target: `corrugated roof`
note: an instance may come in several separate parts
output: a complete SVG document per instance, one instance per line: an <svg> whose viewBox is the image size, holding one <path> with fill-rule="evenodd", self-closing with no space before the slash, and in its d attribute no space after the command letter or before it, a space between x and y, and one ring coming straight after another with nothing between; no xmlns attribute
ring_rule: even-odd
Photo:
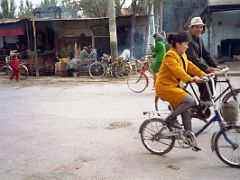
<svg viewBox="0 0 240 180"><path fill-rule="evenodd" d="M27 20L26 18L22 19L0 19L0 24L4 24L15 23L22 21Z"/></svg>
<svg viewBox="0 0 240 180"><path fill-rule="evenodd" d="M58 12L62 12L61 8L59 7L45 7L43 8L35 8L33 11L33 13L43 13Z"/></svg>
<svg viewBox="0 0 240 180"><path fill-rule="evenodd" d="M208 6L206 6L200 15L201 17L205 16L208 12L208 11L210 12L225 11L240 10L240 0L233 0L231 1L233 3L225 3L225 1L223 2L218 1L220 0L209 0L207 1L211 1L212 4L208 4ZM226 0L226 2L230 2L230 1L231 0ZM232 4L237 2L235 1L238 1L237 4Z"/></svg>
<svg viewBox="0 0 240 180"><path fill-rule="evenodd" d="M104 17L90 18L87 17L83 18L59 18L61 19L57 18L47 17L37 18L39 17L34 17L34 21L72 21L76 20L80 21L91 20L101 20L108 19L108 17ZM130 15L126 16L120 16L116 17L117 19L120 18L128 18L132 16ZM137 17L147 17L144 15L137 15Z"/></svg>
<svg viewBox="0 0 240 180"><path fill-rule="evenodd" d="M56 18L48 17L45 17L41 18L34 18L34 21L71 21L76 20L80 21L83 20L81 21L88 20L97 20L104 19L108 19L107 17L95 18Z"/></svg>

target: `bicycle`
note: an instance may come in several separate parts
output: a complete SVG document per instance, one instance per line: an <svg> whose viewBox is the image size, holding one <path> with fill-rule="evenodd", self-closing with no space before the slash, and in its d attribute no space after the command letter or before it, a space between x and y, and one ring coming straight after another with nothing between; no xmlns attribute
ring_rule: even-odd
<svg viewBox="0 0 240 180"><path fill-rule="evenodd" d="M108 55L104 54L101 58L101 61L92 63L89 67L89 73L92 78L101 78L105 76L106 74L110 74L110 76L114 76L118 78L121 78L125 76L129 76L127 75L130 74L132 68L131 67L130 63L123 61L123 59L119 58L117 58L117 61L113 63L111 61L111 57Z"/></svg>
<svg viewBox="0 0 240 180"><path fill-rule="evenodd" d="M152 80L153 82L153 75L152 75L149 67L149 63L148 61L144 61L136 60L136 63L140 64L140 70L134 71L128 76L127 80L127 84L130 90L131 90L136 93L140 93L144 91L149 85L149 81Z"/></svg>
<svg viewBox="0 0 240 180"><path fill-rule="evenodd" d="M213 105L215 115L200 129L195 133L190 132L192 131L185 131L181 129L177 129L170 126L166 124L164 119L157 113L154 112L150 113L148 119L145 120L140 127L139 132L141 135L141 140L145 148L151 153L159 155L163 155L171 151L173 147L184 148L191 148L195 151L198 151L196 139L199 135L213 123L218 121L219 130L213 133L211 140L211 146L212 150L216 152L217 157L224 163L232 167L240 168L240 126L236 125L236 123L228 123L228 117L223 118L218 107L217 109L216 101L214 101L214 94L212 94L208 83L209 80L213 81L213 77L206 78L202 78L206 84L208 88L208 92L210 95L211 101ZM175 146L175 142L177 139L179 146ZM235 101L238 105L239 106L239 102ZM238 120L236 115L235 120ZM224 150L228 151L226 154ZM235 110L238 108L236 105ZM213 84L213 89L215 88Z"/></svg>
<svg viewBox="0 0 240 180"><path fill-rule="evenodd" d="M6 76L9 77L12 73L12 66L11 68L10 63L11 59L10 56L6 56L5 58L5 62L2 63L0 68L0 72L2 76ZM25 65L20 63L19 66L19 76L20 80L24 80L27 79L28 75L28 69Z"/></svg>
<svg viewBox="0 0 240 180"><path fill-rule="evenodd" d="M216 80L216 85L221 83L225 83L228 85L227 86L223 91L222 89L221 93L214 97L214 102L216 102L219 100L224 103L225 102L226 103L233 100L240 102L240 88L237 88L235 89L232 84L228 75L229 68L228 67L224 67L223 69L218 72L216 72L216 76L221 75L223 75L224 79L225 80ZM196 102L196 106L190 109L193 117L205 121L203 122L207 122L207 120L211 115L210 106L211 108L212 104L207 104L203 101L201 101L199 96L197 95L196 91L191 83L190 84L186 84L183 88L187 92L193 96ZM155 96L155 110L158 111L159 109L159 103L161 103L162 102L158 100L161 99L157 96ZM186 89L190 86L191 93Z"/></svg>

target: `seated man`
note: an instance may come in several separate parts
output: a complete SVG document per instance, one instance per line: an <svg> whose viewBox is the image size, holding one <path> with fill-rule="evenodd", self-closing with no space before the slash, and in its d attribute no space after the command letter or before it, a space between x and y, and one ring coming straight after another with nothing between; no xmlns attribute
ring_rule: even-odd
<svg viewBox="0 0 240 180"><path fill-rule="evenodd" d="M80 53L80 65L90 64L89 63L89 54L87 50L87 47L83 47L82 51Z"/></svg>
<svg viewBox="0 0 240 180"><path fill-rule="evenodd" d="M130 50L128 49L124 49L121 55L119 56L123 57L123 59L124 61L128 61L130 58Z"/></svg>
<svg viewBox="0 0 240 180"><path fill-rule="evenodd" d="M89 65L90 63L89 54L87 50L89 49L87 47L83 47L82 52L81 50L80 55L78 63L78 69L79 73L89 72L88 71Z"/></svg>
<svg viewBox="0 0 240 180"><path fill-rule="evenodd" d="M96 49L92 47L90 47L89 52L90 50L89 60L90 58L90 63L96 62L97 60L97 55L98 57Z"/></svg>

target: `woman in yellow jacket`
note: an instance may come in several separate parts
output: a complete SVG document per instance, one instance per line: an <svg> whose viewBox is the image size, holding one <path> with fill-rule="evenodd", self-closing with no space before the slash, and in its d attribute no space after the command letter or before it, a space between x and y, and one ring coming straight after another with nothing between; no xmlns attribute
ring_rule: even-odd
<svg viewBox="0 0 240 180"><path fill-rule="evenodd" d="M207 75L202 71L190 61L187 58L185 53L188 47L189 38L187 32L181 32L176 35L169 36L168 41L171 46L170 50L165 54L160 70L158 74L155 86L156 95L157 95L163 100L167 101L174 107L174 111L166 118L166 124L173 127L178 128L182 128L175 120L177 116L181 114L183 123L185 130L189 130L192 131L191 116L191 112L190 114L189 108L195 104L194 98L190 95L185 92L180 86L180 82L189 83L193 82L197 83L201 83L201 77Z"/></svg>

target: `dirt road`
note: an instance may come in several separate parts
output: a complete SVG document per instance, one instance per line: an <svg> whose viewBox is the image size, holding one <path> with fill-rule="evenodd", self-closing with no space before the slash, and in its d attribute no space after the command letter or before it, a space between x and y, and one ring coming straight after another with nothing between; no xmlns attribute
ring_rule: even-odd
<svg viewBox="0 0 240 180"><path fill-rule="evenodd" d="M33 78L23 82L10 82L6 79L0 79L0 139L0 180L76 180L83 179L89 180L112 179L116 180L121 179L127 180L144 179L181 179L185 180L196 179L239 179L239 170L227 167L211 152L210 143L211 134L216 130L215 126L203 134L198 140L199 145L203 150L199 152L194 152L190 149L174 149L168 154L164 156L151 155L142 145L138 131L139 126L145 117L141 114L145 110L153 110L153 99L154 93L149 87L145 93L138 94L132 93L128 88L125 81L89 82L84 82L76 80L72 81L64 79L37 80ZM196 128L200 126L201 122L195 120L194 124ZM235 85L240 79L235 77Z"/></svg>

